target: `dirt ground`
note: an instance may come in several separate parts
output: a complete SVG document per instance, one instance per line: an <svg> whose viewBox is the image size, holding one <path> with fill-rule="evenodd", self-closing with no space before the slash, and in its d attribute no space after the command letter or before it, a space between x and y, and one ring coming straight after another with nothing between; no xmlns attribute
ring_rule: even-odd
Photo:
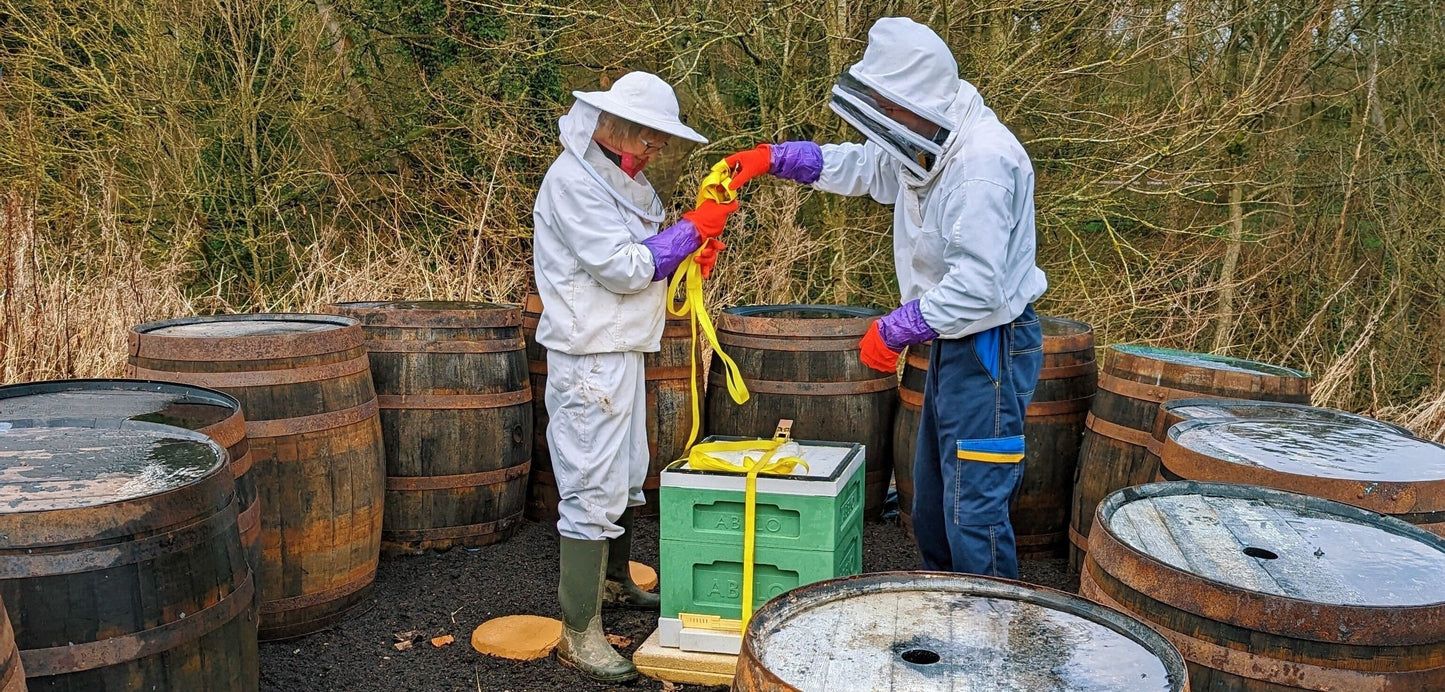
<svg viewBox="0 0 1445 692"><path fill-rule="evenodd" d="M663 690L662 683L646 678L629 687L598 685L550 660L522 663L482 656L470 648L470 634L482 621L503 615L537 614L555 617L558 543L554 525L527 521L509 541L484 548L382 560L369 610L331 629L304 638L261 645L261 691L281 692L302 690L360 692L436 691L441 692L525 692L631 690ZM896 522L886 521L865 526L865 571L916 569L920 566L912 542ZM635 640L625 653L630 654L656 627L656 614L604 611L605 630ZM1072 591L1065 559L1023 561L1021 569L1024 581ZM657 567L657 520L638 519L633 559ZM404 652L393 649L393 634L417 629L428 638L450 633L457 641L439 649L423 642ZM687 692L726 688L686 687Z"/></svg>

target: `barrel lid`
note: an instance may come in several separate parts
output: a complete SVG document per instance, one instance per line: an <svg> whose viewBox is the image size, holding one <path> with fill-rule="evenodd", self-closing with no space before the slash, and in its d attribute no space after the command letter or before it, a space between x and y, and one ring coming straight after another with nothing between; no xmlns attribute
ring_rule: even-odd
<svg viewBox="0 0 1445 692"><path fill-rule="evenodd" d="M57 419L0 422L0 514L85 508L166 493L216 473L226 461L225 451L202 434L170 426L136 422L93 424L91 420Z"/></svg>
<svg viewBox="0 0 1445 692"><path fill-rule="evenodd" d="M1159 635L1133 618L1068 594L1007 581L960 575L896 572L830 580L797 589L772 600L755 614L747 631L746 652L789 688L809 692L846 689L931 690L935 689L1063 691L1182 690L1186 672L1182 657Z"/></svg>
<svg viewBox="0 0 1445 692"><path fill-rule="evenodd" d="M0 386L0 420L43 419L61 417L90 421L92 426L105 422L135 421L157 423L193 430L200 430L227 420L241 409L235 398L221 392L185 384L117 379L82 379L78 380L58 380Z"/></svg>
<svg viewBox="0 0 1445 692"><path fill-rule="evenodd" d="M321 315L298 314L249 314L245 315L222 315L188 318L149 323L135 328L142 334L179 337L198 337L215 338L286 335L328 331L347 327L352 323L344 317Z"/></svg>
<svg viewBox="0 0 1445 692"><path fill-rule="evenodd" d="M1099 521L1122 543L1181 572L1250 592L1333 606L1402 607L1445 604L1445 540L1400 521L1343 504L1292 493L1249 486L1209 483L1160 483L1126 489L1111 495L1099 509Z"/></svg>
<svg viewBox="0 0 1445 692"><path fill-rule="evenodd" d="M1222 356L1138 345L1115 345L1114 349L1122 353L1141 358L1155 360L1198 368L1289 378L1308 378L1307 374L1298 370L1255 361Z"/></svg>
<svg viewBox="0 0 1445 692"><path fill-rule="evenodd" d="M1170 439L1180 447L1227 463L1263 468L1278 472L1314 477L1391 482L1436 481L1445 479L1445 446L1418 438L1393 426L1350 414L1326 409L1315 409L1311 411L1295 411L1293 418L1193 420L1175 425L1169 432Z"/></svg>
<svg viewBox="0 0 1445 692"><path fill-rule="evenodd" d="M1065 337L1086 334L1092 334L1093 330L1092 326L1084 322L1076 320L1054 316L1040 315L1039 319L1044 337Z"/></svg>

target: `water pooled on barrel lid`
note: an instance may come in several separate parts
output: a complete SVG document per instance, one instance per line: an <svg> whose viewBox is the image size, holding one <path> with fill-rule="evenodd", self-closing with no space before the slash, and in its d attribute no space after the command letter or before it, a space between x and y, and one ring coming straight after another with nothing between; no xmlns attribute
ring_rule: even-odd
<svg viewBox="0 0 1445 692"><path fill-rule="evenodd" d="M1169 434L1181 447L1224 461L1299 475L1354 480L1405 482L1445 480L1445 446L1420 439L1387 425L1361 422L1358 416L1317 408L1310 416L1293 419L1253 419L1192 421L1175 427Z"/></svg>
<svg viewBox="0 0 1445 692"><path fill-rule="evenodd" d="M1198 398L1194 399L1179 399L1163 403L1162 410L1183 420L1222 419L1263 419L1306 422L1311 421L1334 423L1348 421L1364 427L1397 432L1408 432L1395 425L1364 416L1331 409L1315 407L1301 404L1251 400Z"/></svg>
<svg viewBox="0 0 1445 692"><path fill-rule="evenodd" d="M923 590L863 593L830 600L793 615L753 642L763 664L787 683L806 692L842 689L938 690L949 689L1001 692L1032 690L1065 692L1164 691L1175 689L1162 659L1140 643L1100 622L1041 604L1007 598Z"/></svg>
<svg viewBox="0 0 1445 692"><path fill-rule="evenodd" d="M207 338L273 336L328 331L343 328L348 324L343 317L302 319L278 316L269 318L247 319L222 318L187 320L175 324L163 325L147 330L146 334L178 337L203 337Z"/></svg>
<svg viewBox="0 0 1445 692"><path fill-rule="evenodd" d="M192 430L199 430L223 421L235 413L234 409L198 399L178 387L171 390L149 391L142 389L73 389L58 391L40 391L30 394L6 397L0 392L0 420L23 420L61 417L92 420L98 422L139 421L164 424Z"/></svg>
<svg viewBox="0 0 1445 692"><path fill-rule="evenodd" d="M1288 493L1244 488L1235 497L1200 493L1151 494L1122 503L1106 520L1109 530L1122 542L1183 572L1256 592L1333 605L1391 607L1445 604L1445 550L1408 532L1394 529L1374 514ZM1342 507L1344 512L1329 512L1321 507Z"/></svg>
<svg viewBox="0 0 1445 692"><path fill-rule="evenodd" d="M1113 347L1121 352L1145 358L1207 369L1228 371L1289 378L1298 378L1309 377L1306 373L1293 369L1260 362L1215 355L1136 345L1122 345Z"/></svg>
<svg viewBox="0 0 1445 692"><path fill-rule="evenodd" d="M200 435L164 425L135 424L95 427L0 422L0 512L23 512L81 508L149 496L187 485L216 471L225 459L223 450Z"/></svg>

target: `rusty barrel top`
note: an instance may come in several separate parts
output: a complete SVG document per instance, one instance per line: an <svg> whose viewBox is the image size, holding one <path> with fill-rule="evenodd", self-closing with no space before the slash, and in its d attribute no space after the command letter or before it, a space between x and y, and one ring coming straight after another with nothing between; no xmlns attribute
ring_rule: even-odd
<svg viewBox="0 0 1445 692"><path fill-rule="evenodd" d="M784 593L758 610L747 628L735 690L796 690L804 692L849 689L904 691L941 689L1061 691L1187 690L1184 661L1168 642L1140 621L1071 595L1005 580L929 572L874 573L821 582Z"/></svg>
<svg viewBox="0 0 1445 692"><path fill-rule="evenodd" d="M1388 645L1409 643L1408 629L1426 632L1426 641L1441 642L1445 626L1445 540L1403 522L1340 503L1299 494L1250 486L1217 483L1175 482L1132 487L1109 496L1099 507L1096 528L1106 529L1110 547L1091 542L1090 556L1111 575L1178 608L1227 622L1245 620L1260 631L1330 641L1351 637L1362 644L1383 626L1394 627L1399 640Z"/></svg>
<svg viewBox="0 0 1445 692"><path fill-rule="evenodd" d="M1172 400L1161 405L1153 437L1162 442L1167 439L1167 432L1175 425L1185 421L1215 419L1266 419L1304 423L1314 421L1330 424L1348 423L1363 428L1412 435L1409 431L1402 427L1362 415L1302 404L1226 398L1192 398Z"/></svg>
<svg viewBox="0 0 1445 692"><path fill-rule="evenodd" d="M1308 378L1307 374L1298 370L1256 361L1223 356L1139 345L1118 345L1113 348L1124 355L1192 368L1235 373L1252 376L1261 375L1286 378Z"/></svg>
<svg viewBox="0 0 1445 692"><path fill-rule="evenodd" d="M487 328L520 327L523 323L522 314L517 305L470 301L435 301L400 300L396 301L369 301L337 303L333 307L345 316L355 318L364 326L385 327L441 328Z"/></svg>
<svg viewBox="0 0 1445 692"><path fill-rule="evenodd" d="M147 323L133 327L130 333L130 351L132 356L147 359L181 361L247 361L272 360L326 355L355 348L363 343L363 335L357 321L344 316L313 314L270 313L207 316L183 318Z"/></svg>
<svg viewBox="0 0 1445 692"><path fill-rule="evenodd" d="M865 334L873 321L885 313L880 309L846 306L789 304L785 305L758 305L727 308L720 315L717 324L719 332L728 335L729 339L725 341L720 335L720 343L735 341L734 335L766 338L770 342L765 348L780 350L834 350L830 348L789 348L774 341L783 341L828 339L851 340L848 346L856 346L857 340Z"/></svg>
<svg viewBox="0 0 1445 692"><path fill-rule="evenodd" d="M1087 350L1095 346L1093 327L1085 322L1048 315L1040 315L1039 319L1045 339L1043 347L1045 353L1055 354Z"/></svg>
<svg viewBox="0 0 1445 692"><path fill-rule="evenodd" d="M0 536L5 537L0 550L99 540L130 533L139 514L150 511L178 518L158 522L162 526L215 509L195 500L194 489L218 488L228 502L233 483L230 473L220 473L227 459L225 450L202 434L165 425L142 422L113 423L55 418L40 420L15 420L0 422ZM37 512L64 512L75 517L73 521L35 519ZM147 497L145 510L123 511L118 505Z"/></svg>

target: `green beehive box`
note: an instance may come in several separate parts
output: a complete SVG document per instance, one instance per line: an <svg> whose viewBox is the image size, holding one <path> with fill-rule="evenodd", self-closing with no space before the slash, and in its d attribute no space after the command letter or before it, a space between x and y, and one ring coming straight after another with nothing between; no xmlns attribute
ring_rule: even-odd
<svg viewBox="0 0 1445 692"><path fill-rule="evenodd" d="M754 574L754 597L757 606L785 590L835 577L861 572L864 447L854 443L799 441L808 471L786 476L760 476L757 481ZM661 520L660 550L662 617L675 618L681 613L716 615L727 618L740 618L741 600L745 475L691 470L684 459L670 465L661 474L660 506ZM742 438L712 437L704 442L736 440Z"/></svg>

